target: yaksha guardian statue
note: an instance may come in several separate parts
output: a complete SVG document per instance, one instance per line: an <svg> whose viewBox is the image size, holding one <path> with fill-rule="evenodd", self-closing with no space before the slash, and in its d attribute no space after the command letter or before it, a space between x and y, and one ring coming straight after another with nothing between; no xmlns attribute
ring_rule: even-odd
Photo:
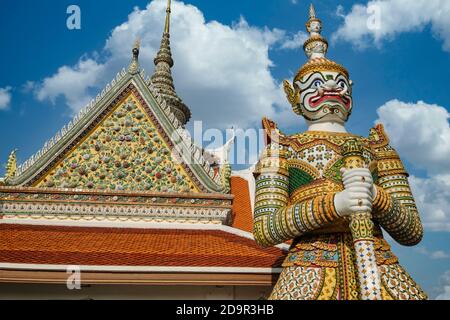
<svg viewBox="0 0 450 320"><path fill-rule="evenodd" d="M344 126L352 111L352 85L347 70L342 66L326 58L329 43L321 36L322 24L311 5L310 16L307 26L310 37L305 43L304 48L309 60L299 71L292 85L285 80L285 90L295 112L305 118L309 127L306 132L288 136L281 133L273 122L264 118L263 125L267 133L267 146L255 170L256 182L256 196L254 234L258 244L269 246L289 242L291 247L283 266L283 271L270 298L274 300L309 300L322 299L355 300L427 299L426 295L401 266L383 236L383 230L402 245L411 246L420 242L423 235L422 224L408 182L408 175L397 153L389 144L389 139L381 124L372 129L368 139L348 133Z"/></svg>

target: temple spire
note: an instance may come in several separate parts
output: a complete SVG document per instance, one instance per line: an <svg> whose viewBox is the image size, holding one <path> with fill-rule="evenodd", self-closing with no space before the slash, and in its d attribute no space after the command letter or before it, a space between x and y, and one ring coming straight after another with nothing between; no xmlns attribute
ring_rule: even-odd
<svg viewBox="0 0 450 320"><path fill-rule="evenodd" d="M168 0L167 5L165 26L161 42L160 48L154 60L155 67L155 71L151 79L153 84L157 89L171 109L171 110L177 118L183 125L187 123L191 117L191 113L189 109L182 101L176 93L171 69L174 65L170 43L170 33L171 11L171 0Z"/></svg>

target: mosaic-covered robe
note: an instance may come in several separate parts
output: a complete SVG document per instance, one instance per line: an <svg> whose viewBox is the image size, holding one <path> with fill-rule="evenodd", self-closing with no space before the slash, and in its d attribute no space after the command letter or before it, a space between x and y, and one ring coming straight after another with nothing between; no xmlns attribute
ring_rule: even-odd
<svg viewBox="0 0 450 320"><path fill-rule="evenodd" d="M280 134L276 128L279 137L268 145L256 169L256 198L254 232L256 240L262 245L267 246L279 244L292 240L290 250L283 265L284 269L270 298L276 300L351 300L360 299L359 292L358 276L355 265L355 253L352 236L348 227L349 221L339 216L334 207L334 195L344 189L340 170L343 164L341 153L341 146L347 137L355 137L350 134L341 134L321 132L307 132L288 137ZM417 244L422 239L423 229L407 179L408 175L396 151L389 146L389 140L380 124L371 131L369 138L356 137L365 145L364 157L366 164L371 170L377 190L377 195L373 205L373 210L376 258L382 281L382 299L387 300L404 300L427 299L426 295L401 266L383 236L382 228L401 244L407 246ZM272 133L275 127L272 122L272 128L265 128Z"/></svg>

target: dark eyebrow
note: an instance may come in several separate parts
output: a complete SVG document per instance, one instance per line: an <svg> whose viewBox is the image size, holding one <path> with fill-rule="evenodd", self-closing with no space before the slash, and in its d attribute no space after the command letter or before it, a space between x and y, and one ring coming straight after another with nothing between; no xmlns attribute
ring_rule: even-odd
<svg viewBox="0 0 450 320"><path fill-rule="evenodd" d="M336 80L341 76L343 78L348 82L351 80L347 78L344 74L340 73L338 73L335 79Z"/></svg>
<svg viewBox="0 0 450 320"><path fill-rule="evenodd" d="M308 78L303 81L298 81L303 84L309 81L314 75L319 74L323 80L323 74L321 72L317 71L313 73L308 77Z"/></svg>

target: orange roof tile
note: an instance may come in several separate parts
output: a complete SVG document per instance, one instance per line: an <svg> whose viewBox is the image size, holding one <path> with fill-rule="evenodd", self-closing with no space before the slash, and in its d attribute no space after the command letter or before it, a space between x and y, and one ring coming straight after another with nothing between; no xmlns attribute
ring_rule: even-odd
<svg viewBox="0 0 450 320"><path fill-rule="evenodd" d="M139 229L91 228L68 227L13 225L2 224L0 228L0 263L37 264L67 265L130 266L162 266L185 267L246 267L263 268L280 267L283 259L283 252L277 248L261 248L252 240L222 231L216 230L185 230Z"/></svg>
<svg viewBox="0 0 450 320"><path fill-rule="evenodd" d="M240 177L231 177L231 192L235 197L233 204L233 227L243 230L243 231L252 232L253 228L253 217L250 196L248 181Z"/></svg>

